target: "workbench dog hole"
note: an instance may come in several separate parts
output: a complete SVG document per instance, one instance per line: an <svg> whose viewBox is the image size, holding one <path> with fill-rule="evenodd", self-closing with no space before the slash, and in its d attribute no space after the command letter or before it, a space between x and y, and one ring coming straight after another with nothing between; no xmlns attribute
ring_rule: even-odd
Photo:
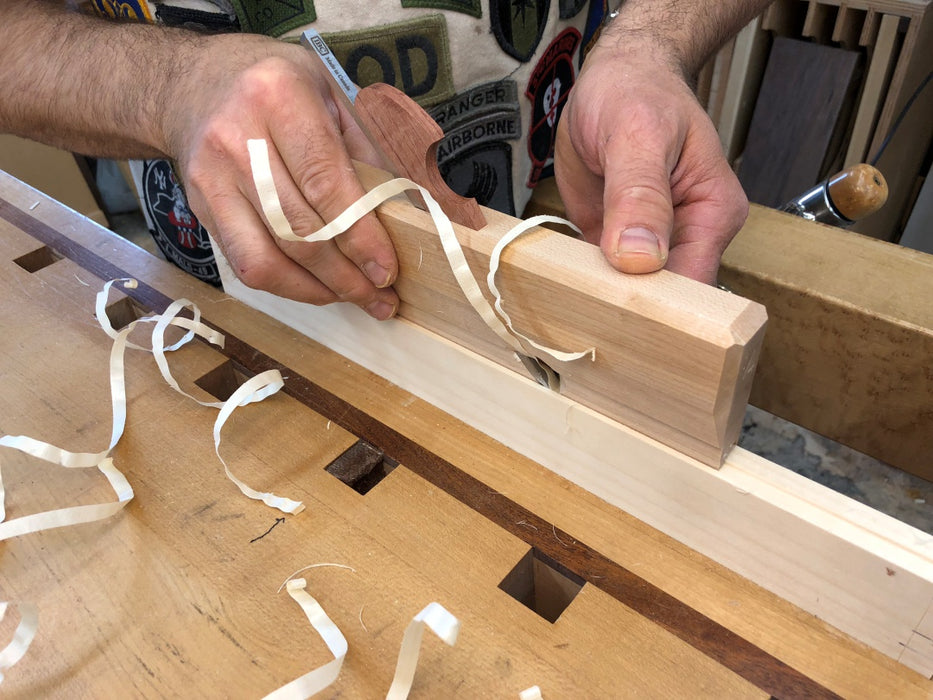
<svg viewBox="0 0 933 700"><path fill-rule="evenodd" d="M556 621L577 595L585 582L582 578L537 549L532 548L505 577L499 585L499 588L546 620L552 623Z"/></svg>
<svg viewBox="0 0 933 700"><path fill-rule="evenodd" d="M135 321L148 315L148 311L140 306L137 302L128 297L125 297L105 306L105 312L113 328L119 331Z"/></svg>
<svg viewBox="0 0 933 700"><path fill-rule="evenodd" d="M324 469L363 496L370 491L398 466L398 462L386 456L384 452L367 442L360 439L328 465Z"/></svg>
<svg viewBox="0 0 933 700"><path fill-rule="evenodd" d="M194 383L219 401L227 401L240 386L251 378L232 361L228 360L196 379Z"/></svg>
<svg viewBox="0 0 933 700"><path fill-rule="evenodd" d="M43 246L26 254L14 259L14 262L29 273L35 273L62 258L47 246Z"/></svg>

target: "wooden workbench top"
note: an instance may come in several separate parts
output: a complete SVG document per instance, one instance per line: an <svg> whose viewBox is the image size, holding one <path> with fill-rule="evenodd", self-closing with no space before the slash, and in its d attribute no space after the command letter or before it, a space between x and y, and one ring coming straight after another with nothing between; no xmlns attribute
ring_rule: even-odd
<svg viewBox="0 0 933 700"><path fill-rule="evenodd" d="M0 434L25 434L74 450L98 451L107 444L111 425L107 362L111 342L93 320L94 296L107 279L131 276L142 282L120 308L160 312L175 297L197 302L207 322L228 336L223 351L196 341L169 358L181 386L210 399L195 383L222 389L223 376L243 378L274 367L285 375L285 392L236 412L224 430L222 452L232 470L249 485L305 501L306 511L277 522L281 514L246 498L225 478L211 439L216 412L182 397L165 384L150 356L132 351L127 358L128 422L113 458L137 494L124 511L110 520L19 537L0 544L0 600L33 602L39 609L39 634L24 659L5 674L4 697L259 697L333 658L281 585L292 572L315 563L340 564L306 570L308 588L348 639L349 653L330 696L375 698L388 690L404 628L428 602L438 601L462 621L460 640L452 649L426 634L411 697L511 697L536 684L545 697L693 696L722 697L918 697L932 694L930 682L694 552L358 366L172 267L0 173ZM112 500L107 484L96 470L65 470L4 449L2 460L8 519L39 510ZM401 464L363 496L324 469L361 437ZM538 611L571 600L553 623L499 587L508 576L511 591L536 587ZM9 618L0 625L0 646L8 642L14 623ZM551 586L545 561L568 576Z"/></svg>

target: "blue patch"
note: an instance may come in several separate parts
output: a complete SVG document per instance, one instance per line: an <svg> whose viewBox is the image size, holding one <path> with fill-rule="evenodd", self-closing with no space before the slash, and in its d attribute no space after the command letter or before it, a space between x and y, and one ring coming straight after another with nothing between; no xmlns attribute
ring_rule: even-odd
<svg viewBox="0 0 933 700"><path fill-rule="evenodd" d="M146 0L91 0L91 4L99 14L116 19L133 19L152 23L153 19Z"/></svg>
<svg viewBox="0 0 933 700"><path fill-rule="evenodd" d="M590 0L589 8L583 34L582 41L578 63L578 68L582 66L586 56L596 43L599 38L608 10L608 4L607 0Z"/></svg>
<svg viewBox="0 0 933 700"><path fill-rule="evenodd" d="M150 232L159 248L166 258L190 274L213 284L220 284L220 277L207 232L188 207L187 201L168 160L150 160L144 162L142 178L143 204L148 214L151 227Z"/></svg>

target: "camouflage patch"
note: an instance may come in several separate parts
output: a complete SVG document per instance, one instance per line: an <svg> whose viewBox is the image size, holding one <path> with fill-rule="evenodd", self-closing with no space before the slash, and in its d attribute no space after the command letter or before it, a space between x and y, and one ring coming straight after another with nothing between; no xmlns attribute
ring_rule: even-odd
<svg viewBox="0 0 933 700"><path fill-rule="evenodd" d="M167 259L194 276L213 284L220 284L220 276L206 231L188 207L186 197L176 179L170 163L166 160L144 161L141 183L143 205L152 235L157 245Z"/></svg>
<svg viewBox="0 0 933 700"><path fill-rule="evenodd" d="M316 21L316 13L313 0L231 0L243 32L262 34L277 37L291 30Z"/></svg>
<svg viewBox="0 0 933 700"><path fill-rule="evenodd" d="M457 95L451 99L428 110L429 114L446 132L455 128L461 124L493 111L510 110L519 110L517 85L512 79L485 83Z"/></svg>
<svg viewBox="0 0 933 700"><path fill-rule="evenodd" d="M527 186L533 188L541 178L549 175L553 168L553 157L557 123L575 79L573 55L581 39L580 32L572 27L566 29L553 40L542 55L529 80L526 95L532 102L532 118L528 139L528 150L532 164Z"/></svg>
<svg viewBox="0 0 933 700"><path fill-rule="evenodd" d="M470 15L478 18L482 17L482 6L480 0L401 0L402 7L407 8L430 8L440 10L445 10Z"/></svg>
<svg viewBox="0 0 933 700"><path fill-rule="evenodd" d="M569 19L575 17L582 9L586 2L586 0L559 0L559 15L560 19Z"/></svg>
<svg viewBox="0 0 933 700"><path fill-rule="evenodd" d="M527 62L532 58L541 40L549 14L550 0L490 0L489 7L491 28L500 46L506 53L522 62Z"/></svg>
<svg viewBox="0 0 933 700"><path fill-rule="evenodd" d="M324 40L354 82L361 87L380 82L392 84L423 106L434 105L453 96L453 80L446 20L442 14L433 14L407 21L345 32L322 34Z"/></svg>
<svg viewBox="0 0 933 700"><path fill-rule="evenodd" d="M91 4L99 14L112 18L119 19L130 19L148 22L152 22L153 18L149 10L148 3L146 0L91 0Z"/></svg>
<svg viewBox="0 0 933 700"><path fill-rule="evenodd" d="M578 62L578 68L581 68L586 56L596 43L600 36L604 21L608 12L608 0L590 0L590 4L584 29Z"/></svg>
<svg viewBox="0 0 933 700"><path fill-rule="evenodd" d="M511 147L506 142L496 142L475 144L462 152L459 157L448 162L440 167L440 172L450 187L460 195L473 198L480 204L514 216L515 210L513 195L511 166L512 162Z"/></svg>
<svg viewBox="0 0 933 700"><path fill-rule="evenodd" d="M451 131L439 142L437 149L437 156L438 164L442 165L453 159L459 158L464 150L474 145L497 141L518 140L521 136L521 120L518 112L504 112L488 115Z"/></svg>

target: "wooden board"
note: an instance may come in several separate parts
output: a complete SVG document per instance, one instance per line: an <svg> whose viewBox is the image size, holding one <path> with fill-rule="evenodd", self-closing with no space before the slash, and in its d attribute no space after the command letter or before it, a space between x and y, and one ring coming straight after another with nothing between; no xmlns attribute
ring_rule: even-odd
<svg viewBox="0 0 933 700"><path fill-rule="evenodd" d="M833 158L833 149L847 125L847 115L859 57L858 53L778 36L774 41L752 118L738 176L750 201L768 206L779 206L807 190L831 173L825 171Z"/></svg>
<svg viewBox="0 0 933 700"><path fill-rule="evenodd" d="M737 439L767 316L760 305L665 271L646 276L623 276L611 268L597 247L541 228L522 237L505 250L496 281L515 327L538 342L567 352L596 348L595 361L560 362L540 353L536 353L560 374L560 393L717 468ZM394 242L401 266L396 288L402 301L399 315L519 372L524 372L512 349L490 330L466 300L451 271L439 237L429 216L400 199L383 205L379 214ZM479 231L457 226L456 231L472 270L491 303L485 280L493 247L519 220L484 208L489 225ZM369 188L386 176L371 169L363 169L363 182Z"/></svg>
<svg viewBox="0 0 933 700"><path fill-rule="evenodd" d="M933 479L933 379L930 360L933 350L933 256L754 206L748 222L724 255L720 278L726 285L767 305L770 325L751 396L753 404L927 479Z"/></svg>
<svg viewBox="0 0 933 700"><path fill-rule="evenodd" d="M187 297L199 303L208 321L228 333L224 351L193 345L172 359L183 386L228 361L248 374L277 365L286 376L286 394L248 408L225 430L223 451L241 478L306 500L308 510L267 532L276 514L243 498L222 476L209 440L215 412L195 406L168 389L144 355L130 356L128 430L115 455L138 494L123 514L112 521L10 540L0 552L1 596L38 603L41 633L27 657L5 675L4 696L258 696L328 660L328 654L291 599L274 591L294 570L312 563L339 562L355 569L320 568L306 572L310 588L347 637L351 652L333 692L343 697L373 697L386 691L404 625L428 600L439 600L463 620L459 645L449 650L427 635L412 697L507 696L538 683L545 697L639 695L722 697L924 697L932 691L930 682L391 384L145 253L6 178L0 177L1 322L17 332L0 335L4 384L0 397L4 428L95 450L110 433L105 369L109 342L88 317L93 294L104 279L130 274L144 281L132 296L141 309L161 310L170 298ZM498 585L529 550L539 551L582 578L584 586L555 623L549 623L502 591ZM9 512L70 504L77 492L87 502L108 496L98 477L38 467L3 453ZM363 497L322 469L359 436L400 457L403 464ZM30 274L11 261L45 247L64 257ZM879 585L899 587L889 599L905 606L904 570Z"/></svg>
<svg viewBox="0 0 933 700"><path fill-rule="evenodd" d="M926 479L933 479L931 389L927 358L933 355L931 305L924 301L933 295L933 257L754 205L748 220L723 256L720 279L738 292L765 305L771 318L750 400L755 405ZM538 187L526 214L547 213L560 216L563 207L552 179Z"/></svg>

